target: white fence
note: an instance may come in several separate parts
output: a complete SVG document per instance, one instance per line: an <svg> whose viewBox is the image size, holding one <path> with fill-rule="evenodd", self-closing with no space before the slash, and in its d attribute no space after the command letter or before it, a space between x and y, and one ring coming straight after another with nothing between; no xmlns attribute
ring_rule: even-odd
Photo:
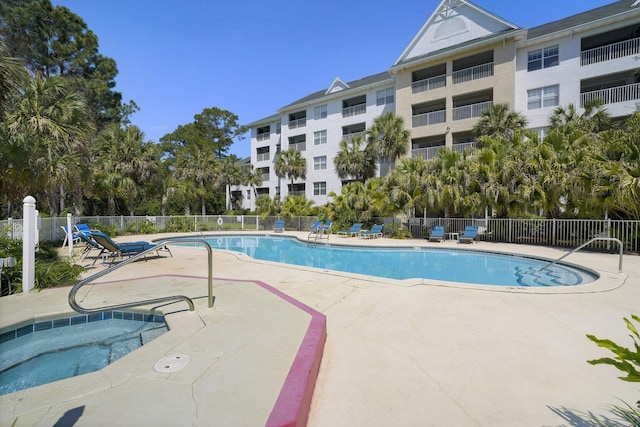
<svg viewBox="0 0 640 427"><path fill-rule="evenodd" d="M416 238L428 237L430 229L435 225L445 225L445 232L461 232L467 224L482 227L481 239L493 242L514 243L574 248L594 237L614 237L622 240L626 253L640 253L640 221L564 219L516 219L430 218L411 218L410 233ZM104 227L120 233L187 232L221 230L272 231L277 217L260 218L254 215L192 215L156 217L143 216L89 217L73 217L73 223L87 223L91 227ZM66 224L66 217L39 218L40 241L63 241L64 233L61 227ZM284 220L286 230L307 231L317 219L316 217L296 217ZM22 239L22 220L1 220L0 230L7 228L9 235L16 239ZM609 242L595 242L588 248L600 250L617 249ZM399 222L391 218L377 218L373 222L385 224L385 234L389 232L390 225Z"/></svg>

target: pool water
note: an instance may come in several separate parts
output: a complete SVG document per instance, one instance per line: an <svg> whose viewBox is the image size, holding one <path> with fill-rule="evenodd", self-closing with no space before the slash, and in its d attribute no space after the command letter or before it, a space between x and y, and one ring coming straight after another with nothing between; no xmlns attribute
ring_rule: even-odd
<svg viewBox="0 0 640 427"><path fill-rule="evenodd" d="M417 278L488 285L523 287L528 286L571 286L591 282L596 278L590 273L563 265L555 265L542 269L549 261L538 259L468 250L417 248L373 248L305 243L293 238L265 236L221 236L205 238L213 248L242 252L256 259L381 277L401 280Z"/></svg>
<svg viewBox="0 0 640 427"><path fill-rule="evenodd" d="M143 315L140 313L108 312L95 315L80 315L43 321L13 329L1 334L0 349L0 395L99 370L164 333L168 330L162 316ZM133 320L134 316L145 320Z"/></svg>

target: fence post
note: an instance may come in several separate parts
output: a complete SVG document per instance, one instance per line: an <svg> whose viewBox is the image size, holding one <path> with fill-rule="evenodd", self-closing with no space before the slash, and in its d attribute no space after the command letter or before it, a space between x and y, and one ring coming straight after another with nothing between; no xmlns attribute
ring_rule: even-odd
<svg viewBox="0 0 640 427"><path fill-rule="evenodd" d="M70 260L72 259L73 251L73 238L72 217L71 213L67 213L67 235L66 237L68 245L68 255Z"/></svg>
<svg viewBox="0 0 640 427"><path fill-rule="evenodd" d="M35 238L36 234L35 229L36 228L35 215L36 200L31 196L26 196L23 201L23 270L22 275L23 293L27 294L34 287L35 271Z"/></svg>
<svg viewBox="0 0 640 427"><path fill-rule="evenodd" d="M553 218L552 221L553 226L552 229L552 240L551 245L554 246L555 246L556 242L557 225L556 218Z"/></svg>

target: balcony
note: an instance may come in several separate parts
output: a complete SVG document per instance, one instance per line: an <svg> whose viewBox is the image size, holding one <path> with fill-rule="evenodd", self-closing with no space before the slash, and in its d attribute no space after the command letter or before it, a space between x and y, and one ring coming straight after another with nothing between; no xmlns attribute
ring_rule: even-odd
<svg viewBox="0 0 640 427"><path fill-rule="evenodd" d="M478 143L474 141L470 142L454 144L453 145L453 150L454 150L461 154L467 149L474 149L478 147Z"/></svg>
<svg viewBox="0 0 640 427"><path fill-rule="evenodd" d="M256 160L257 161L266 161L270 159L270 153L268 152L265 152L261 153L257 153Z"/></svg>
<svg viewBox="0 0 640 427"><path fill-rule="evenodd" d="M366 139L366 132L364 131L360 131L362 132L355 132L347 134L344 134L342 137L343 140L349 142L353 139L359 137Z"/></svg>
<svg viewBox="0 0 640 427"><path fill-rule="evenodd" d="M442 75L415 81L412 83L412 93L418 93L426 91L432 90L446 86L446 75Z"/></svg>
<svg viewBox="0 0 640 427"><path fill-rule="evenodd" d="M426 126L440 123L444 123L446 120L446 110L442 109L444 110L439 110L420 114L412 115L412 127Z"/></svg>
<svg viewBox="0 0 640 427"><path fill-rule="evenodd" d="M304 118L294 119L290 120L289 123L289 129L294 129L306 126L306 117L302 117Z"/></svg>
<svg viewBox="0 0 640 427"><path fill-rule="evenodd" d="M356 105L343 108L342 112L342 116L345 117L349 117L357 115L366 113L366 104L358 104L360 105Z"/></svg>
<svg viewBox="0 0 640 427"><path fill-rule="evenodd" d="M488 77L493 76L494 72L494 64L495 63L491 62L467 68L452 72L453 84L457 84L465 82L484 78Z"/></svg>
<svg viewBox="0 0 640 427"><path fill-rule="evenodd" d="M584 107L585 104L595 99L600 99L605 105L608 104L620 103L629 101L640 100L640 83L634 83L625 85L592 91L584 92L580 94L580 107Z"/></svg>
<svg viewBox="0 0 640 427"><path fill-rule="evenodd" d="M290 143L289 146L290 149L293 149L301 152L306 150L306 142L299 142L295 143Z"/></svg>
<svg viewBox="0 0 640 427"><path fill-rule="evenodd" d="M262 176L262 181L265 182L269 181L270 177L270 175L267 171L267 173L264 173L260 176Z"/></svg>
<svg viewBox="0 0 640 427"><path fill-rule="evenodd" d="M268 140L270 137L270 133L259 133L256 138L258 142L259 141Z"/></svg>
<svg viewBox="0 0 640 427"><path fill-rule="evenodd" d="M444 145L436 146L423 148L412 149L411 153L413 158L422 156L425 160L429 160L438 156L438 150L446 146Z"/></svg>
<svg viewBox="0 0 640 427"><path fill-rule="evenodd" d="M586 50L581 52L581 65L584 66L601 62L609 61L615 59L640 54L640 37L606 45Z"/></svg>
<svg viewBox="0 0 640 427"><path fill-rule="evenodd" d="M462 120L472 118L480 117L484 111L490 110L493 101L485 101L487 102L482 102L453 108L453 121Z"/></svg>

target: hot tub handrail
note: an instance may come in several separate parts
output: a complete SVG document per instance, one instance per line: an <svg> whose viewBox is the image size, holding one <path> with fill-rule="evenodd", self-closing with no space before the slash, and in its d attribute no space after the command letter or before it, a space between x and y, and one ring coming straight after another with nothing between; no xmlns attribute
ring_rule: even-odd
<svg viewBox="0 0 640 427"><path fill-rule="evenodd" d="M144 256L149 252L156 251L158 247L171 243L179 242L192 243L199 243L205 246L208 252L208 307L213 308L213 288L212 269L213 265L212 256L212 247L203 239L199 238L181 237L170 238L155 242L155 246L139 253L112 266L77 282L70 291L68 299L70 306L76 311L83 314L87 314L111 310L116 310L171 301L185 301L189 306L190 311L194 311L195 308L192 300L188 297L181 295L170 296L128 303L118 304L100 308L84 308L77 304L76 299L76 294L81 287L122 267Z"/></svg>

